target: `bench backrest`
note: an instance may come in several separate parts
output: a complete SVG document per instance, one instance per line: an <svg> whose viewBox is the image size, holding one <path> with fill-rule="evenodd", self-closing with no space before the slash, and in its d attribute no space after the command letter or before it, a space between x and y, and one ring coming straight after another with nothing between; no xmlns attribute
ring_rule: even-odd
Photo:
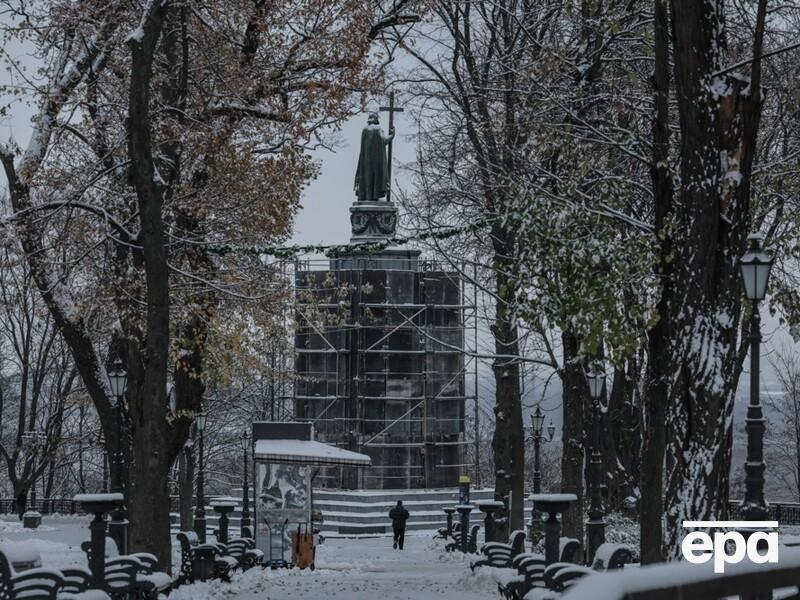
<svg viewBox="0 0 800 600"><path fill-rule="evenodd" d="M176 535L176 539L180 542L182 552L190 552L191 548L195 547L199 545L199 538L195 532L191 531L181 531Z"/></svg>
<svg viewBox="0 0 800 600"><path fill-rule="evenodd" d="M517 530L512 532L510 540L511 549L511 553L512 557L524 552L524 545L526 537L526 533L521 530Z"/></svg>
<svg viewBox="0 0 800 600"><path fill-rule="evenodd" d="M226 546L227 553L232 556L239 556L245 553L249 549L248 542L243 539L239 538L230 541Z"/></svg>
<svg viewBox="0 0 800 600"><path fill-rule="evenodd" d="M627 547L615 544L604 543L596 551L594 560L591 566L595 571L601 571L619 569L625 565L633 562L633 556L631 550Z"/></svg>
<svg viewBox="0 0 800 600"><path fill-rule="evenodd" d="M60 573L50 569L37 568L28 570L13 576L11 580L13 591L11 598L28 598L40 600L56 600L58 592L63 584L63 580Z"/></svg>
<svg viewBox="0 0 800 600"><path fill-rule="evenodd" d="M586 567L578 565L572 565L558 571L553 577L556 591L564 591L573 585L577 580L592 574L594 571Z"/></svg>
<svg viewBox="0 0 800 600"><path fill-rule="evenodd" d="M6 555L0 551L0 598L16 598L18 594L25 593L24 597L56 600L57 593L63 582L60 572L47 569L37 568L28 570L19 574L15 573Z"/></svg>
<svg viewBox="0 0 800 600"><path fill-rule="evenodd" d="M61 571L64 582L61 591L69 593L82 593L91 587L91 574L88 569L79 567L64 568Z"/></svg>
<svg viewBox="0 0 800 600"><path fill-rule="evenodd" d="M113 558L107 561L105 567L105 584L108 589L114 592L126 591L133 588L136 583L136 575L142 568L142 563L131 557L122 556Z"/></svg>
<svg viewBox="0 0 800 600"><path fill-rule="evenodd" d="M565 562L576 563L576 555L580 547L580 544L578 540L573 538L562 537L559 541L560 548L559 549L559 562Z"/></svg>
<svg viewBox="0 0 800 600"><path fill-rule="evenodd" d="M512 567L516 569L521 573L530 565L535 564L541 564L543 569L546 563L543 555L534 553L523 553L516 556L512 561Z"/></svg>

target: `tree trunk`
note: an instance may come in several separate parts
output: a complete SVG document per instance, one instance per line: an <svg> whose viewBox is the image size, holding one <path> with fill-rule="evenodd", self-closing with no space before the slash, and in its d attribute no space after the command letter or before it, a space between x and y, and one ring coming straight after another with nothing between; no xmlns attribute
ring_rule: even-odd
<svg viewBox="0 0 800 600"><path fill-rule="evenodd" d="M671 378L675 383L667 416L670 437L668 447L666 555L679 556L683 520L723 520L727 513L731 453L733 401L744 354L737 347L741 307L740 275L734 258L743 252L752 221L750 205L750 178L762 101L759 61L753 63L750 82L725 72L727 57L724 0L672 0L673 52L681 138L679 208L677 230L681 236L674 261L676 288L682 291L671 307L673 326ZM752 55L761 56L766 0L759 0Z"/></svg>
<svg viewBox="0 0 800 600"><path fill-rule="evenodd" d="M584 424L588 412L586 408L588 392L583 362L578 358L579 341L574 334L564 330L562 334L562 344L564 359L561 377L562 385L562 408L563 412L562 439L563 446L561 463L562 475L561 492L575 494L579 500L562 516L563 535L577 539L582 547L584 543L584 511L583 507L584 485L584 450L586 439Z"/></svg>
<svg viewBox="0 0 800 600"><path fill-rule="evenodd" d="M492 445L495 469L495 500L508 501L509 513L505 522L501 518L498 539L507 539L510 532L524 528L524 470L525 462L520 385L518 334L516 322L509 310L515 295L515 282L507 274L513 272L507 257L512 256L502 241L506 239L506 233L496 226L493 238L496 252L494 258L498 300L495 309L495 321L492 328L497 356L494 360L493 369L496 384L495 429Z"/></svg>
<svg viewBox="0 0 800 600"><path fill-rule="evenodd" d="M15 511L21 520L23 515L27 508L28 486L20 486L14 485Z"/></svg>
<svg viewBox="0 0 800 600"><path fill-rule="evenodd" d="M191 447L185 447L180 453L178 459L178 481L179 503L180 527L181 531L189 531L193 529L193 510L194 488L194 455Z"/></svg>
<svg viewBox="0 0 800 600"><path fill-rule="evenodd" d="M131 177L136 191L141 223L140 241L145 265L147 302L144 370L142 385L131 406L130 417L133 430L133 463L131 471L130 508L131 522L130 540L133 551L150 551L158 556L160 569L169 572L171 568L171 551L168 480L171 463L168 454L166 389L169 340L169 280L163 220L161 212L164 192L155 175L149 113L150 87L154 54L160 35L167 6L163 3L153 3L146 10L143 20L143 34L140 39L129 41L132 53L129 111L128 151L131 162Z"/></svg>
<svg viewBox="0 0 800 600"><path fill-rule="evenodd" d="M653 123L653 153L651 173L655 207L654 224L659 245L656 275L661 283L661 295L656 309L658 320L648 333L648 358L646 388L643 411L643 444L641 466L641 496L639 504L641 551L641 562L645 564L663 561L664 473L664 460L666 448L666 413L670 391L670 375L673 371L670 345L671 333L671 307L673 289L672 242L665 226L672 211L673 187L668 163L669 159L669 24L666 0L654 0L654 13L655 64L653 77L655 113Z"/></svg>
<svg viewBox="0 0 800 600"><path fill-rule="evenodd" d="M620 512L627 497L632 496L639 483L639 467L638 463L641 447L641 430L639 426L639 413L636 398L636 383L638 376L638 363L634 355L623 367L615 368L613 383L608 398L608 408L601 416L601 448L607 490L606 499L606 512Z"/></svg>

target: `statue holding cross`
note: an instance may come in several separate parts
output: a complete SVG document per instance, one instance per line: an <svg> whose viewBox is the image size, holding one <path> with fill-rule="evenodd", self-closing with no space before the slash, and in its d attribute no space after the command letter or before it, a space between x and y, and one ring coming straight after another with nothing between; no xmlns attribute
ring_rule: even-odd
<svg viewBox="0 0 800 600"><path fill-rule="evenodd" d="M360 151L354 186L358 201L377 201L384 197L390 202L391 165L392 157L392 141L394 137L394 113L404 109L394 107L394 92L389 95L389 107L380 107L380 111L389 111L389 136L384 136L380 128L378 114L374 112L369 114L367 126L362 130ZM388 157L385 149L388 145Z"/></svg>

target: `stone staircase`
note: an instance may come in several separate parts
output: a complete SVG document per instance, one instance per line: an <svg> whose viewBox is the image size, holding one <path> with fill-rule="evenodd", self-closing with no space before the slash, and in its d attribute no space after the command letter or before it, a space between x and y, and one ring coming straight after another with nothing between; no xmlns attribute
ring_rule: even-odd
<svg viewBox="0 0 800 600"><path fill-rule="evenodd" d="M388 517L389 511L400 499L411 515L407 525L407 531L434 532L444 525L447 520L443 508L454 506L458 501L458 490L454 488L444 489L414 490L349 490L315 489L313 493L314 508L321 511L324 520L320 528L324 536L331 537L351 537L391 535L391 524ZM471 490L470 499L472 504L495 499L493 489ZM238 534L240 527L241 503L229 516L231 534ZM206 512L208 531L216 530L218 518L212 508L208 505ZM484 514L475 508L470 516L471 524L482 524ZM242 499L242 489L233 489L230 498ZM178 514L172 514L173 528L177 530ZM525 510L527 516L531 509L530 501L526 501ZM254 503L251 499L250 507L252 512Z"/></svg>

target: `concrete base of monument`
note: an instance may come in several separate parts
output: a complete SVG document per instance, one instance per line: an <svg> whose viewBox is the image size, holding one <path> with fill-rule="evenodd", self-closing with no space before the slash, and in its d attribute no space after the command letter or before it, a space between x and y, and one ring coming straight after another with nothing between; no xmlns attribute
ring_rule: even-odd
<svg viewBox="0 0 800 600"><path fill-rule="evenodd" d="M322 534L328 537L362 535L392 535L392 530L388 515L389 510L400 500L411 515L407 523L407 532L424 531L433 533L445 525L446 517L443 509L458 504L459 499L458 488L418 490L414 489L402 490L344 490L318 489L314 490L314 504L322 512L324 521L321 527ZM470 498L471 502L494 499L493 489L471 490ZM482 524L483 513L475 510L471 517L471 523Z"/></svg>

